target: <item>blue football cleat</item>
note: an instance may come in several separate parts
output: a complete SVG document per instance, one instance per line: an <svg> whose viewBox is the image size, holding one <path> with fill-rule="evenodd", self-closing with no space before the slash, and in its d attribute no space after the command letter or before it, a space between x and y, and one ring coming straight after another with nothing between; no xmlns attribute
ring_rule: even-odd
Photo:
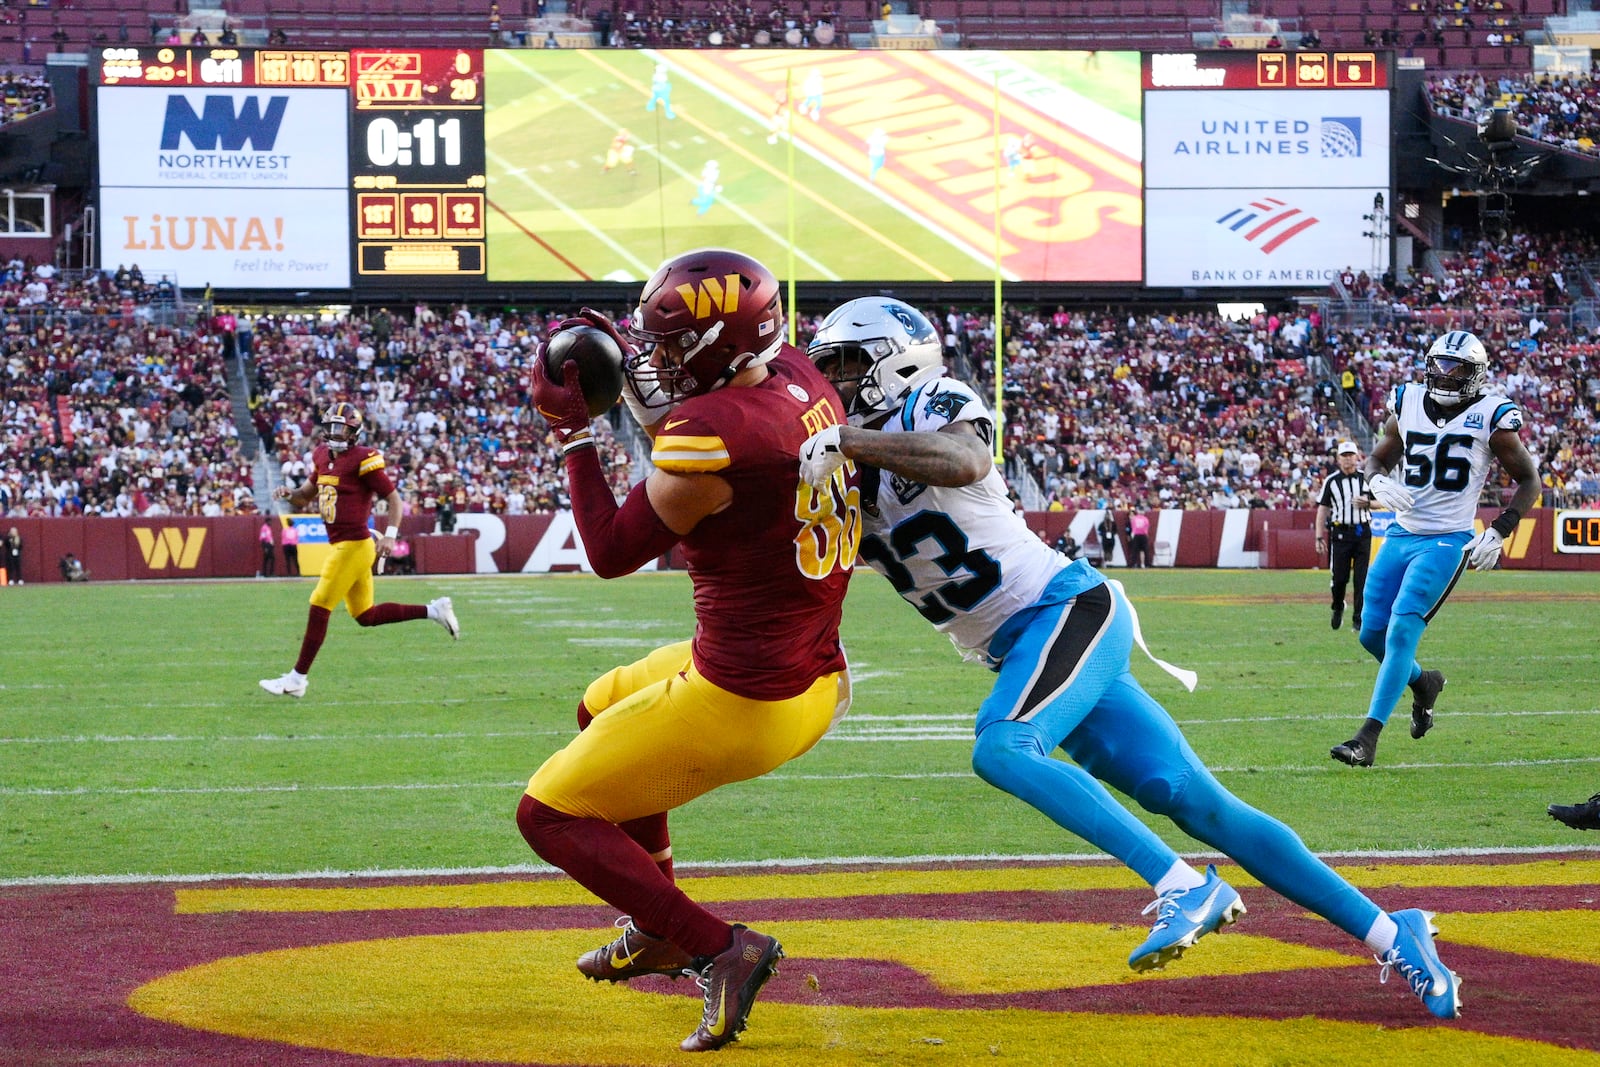
<svg viewBox="0 0 1600 1067"><path fill-rule="evenodd" d="M1433 913L1410 909L1390 914L1399 929L1393 947L1383 955L1376 958L1381 965L1380 982L1387 982L1391 970L1398 971L1432 1014L1440 1018L1451 1019L1460 1016L1460 978L1444 966L1436 951L1433 936L1437 931L1432 924Z"/></svg>
<svg viewBox="0 0 1600 1067"><path fill-rule="evenodd" d="M1135 972L1162 968L1170 961L1179 957L1201 937L1233 923L1246 912L1238 893L1218 876L1214 864L1207 868L1205 882L1194 888L1172 891L1160 896L1143 910L1142 915L1156 910L1156 918L1149 936L1129 957L1129 965Z"/></svg>

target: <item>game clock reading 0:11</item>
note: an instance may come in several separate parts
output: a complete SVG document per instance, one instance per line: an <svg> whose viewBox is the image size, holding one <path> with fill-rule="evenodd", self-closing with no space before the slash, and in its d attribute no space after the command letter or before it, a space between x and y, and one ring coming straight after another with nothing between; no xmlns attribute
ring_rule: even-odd
<svg viewBox="0 0 1600 1067"><path fill-rule="evenodd" d="M483 276L485 268L485 176L482 53L474 50L418 49L414 50L356 50L351 53L351 89L355 113L351 128L353 204L358 278L374 279L399 276Z"/></svg>

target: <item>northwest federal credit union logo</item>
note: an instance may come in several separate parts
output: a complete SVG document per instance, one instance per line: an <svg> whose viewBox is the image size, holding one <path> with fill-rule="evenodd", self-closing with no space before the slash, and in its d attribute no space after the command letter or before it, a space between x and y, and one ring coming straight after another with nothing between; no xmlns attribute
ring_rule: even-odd
<svg viewBox="0 0 1600 1067"><path fill-rule="evenodd" d="M1269 197L1249 202L1246 206L1233 209L1215 221L1217 225L1237 234L1265 254L1271 254L1298 235L1318 224L1319 220L1283 200Z"/></svg>
<svg viewBox="0 0 1600 1067"><path fill-rule="evenodd" d="M166 527L158 529L135 527L133 532L145 563L151 570L161 570L174 565L181 570L195 569L207 534L206 527L193 527L186 529L175 527Z"/></svg>
<svg viewBox="0 0 1600 1067"><path fill-rule="evenodd" d="M173 94L167 100L160 147L164 151L179 150L185 138L193 150L205 152L239 152L247 143L254 152L271 152L275 145L288 103L288 96L267 97L265 110L260 96L207 95L198 113L187 96Z"/></svg>

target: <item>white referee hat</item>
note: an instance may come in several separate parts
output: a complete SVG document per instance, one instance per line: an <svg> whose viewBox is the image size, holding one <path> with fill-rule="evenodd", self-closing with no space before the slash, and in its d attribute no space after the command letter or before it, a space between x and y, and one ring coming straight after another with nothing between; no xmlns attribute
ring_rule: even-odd
<svg viewBox="0 0 1600 1067"><path fill-rule="evenodd" d="M1348 454L1359 455L1359 448L1355 443L1348 441L1340 443L1336 449L1336 455L1341 455Z"/></svg>

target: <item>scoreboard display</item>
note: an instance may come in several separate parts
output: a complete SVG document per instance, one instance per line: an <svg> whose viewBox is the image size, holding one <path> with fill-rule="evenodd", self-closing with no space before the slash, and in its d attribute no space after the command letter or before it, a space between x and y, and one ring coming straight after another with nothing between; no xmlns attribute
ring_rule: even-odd
<svg viewBox="0 0 1600 1067"><path fill-rule="evenodd" d="M98 53L97 82L102 85L187 86L287 86L344 88L349 82L349 56L347 52L309 49L277 49L195 48L169 46L105 48Z"/></svg>
<svg viewBox="0 0 1600 1067"><path fill-rule="evenodd" d="M147 276L171 269L183 284L260 288L392 288L396 278L483 278L486 269L483 52L457 49L355 49L103 48L96 59L103 218L102 264L139 263ZM153 153L153 172L141 177L112 163ZM171 196L172 187L189 190L181 199Z"/></svg>
<svg viewBox="0 0 1600 1067"><path fill-rule="evenodd" d="M1266 285L1322 287L1348 266L1379 273L1388 266L1388 245L1370 238L1376 196L1392 201L1388 57L1370 52L1305 51L1239 52L1149 54L1143 57L1146 285L1193 288Z"/></svg>
<svg viewBox="0 0 1600 1067"><path fill-rule="evenodd" d="M404 276L482 276L485 272L485 170L482 53L462 50L423 49L409 52L358 50L351 53L353 119L350 145L357 278Z"/></svg>
<svg viewBox="0 0 1600 1067"><path fill-rule="evenodd" d="M1144 89L1344 89L1388 87L1387 58L1375 52L1278 51L1266 52L1221 52L1149 54L1144 70Z"/></svg>

